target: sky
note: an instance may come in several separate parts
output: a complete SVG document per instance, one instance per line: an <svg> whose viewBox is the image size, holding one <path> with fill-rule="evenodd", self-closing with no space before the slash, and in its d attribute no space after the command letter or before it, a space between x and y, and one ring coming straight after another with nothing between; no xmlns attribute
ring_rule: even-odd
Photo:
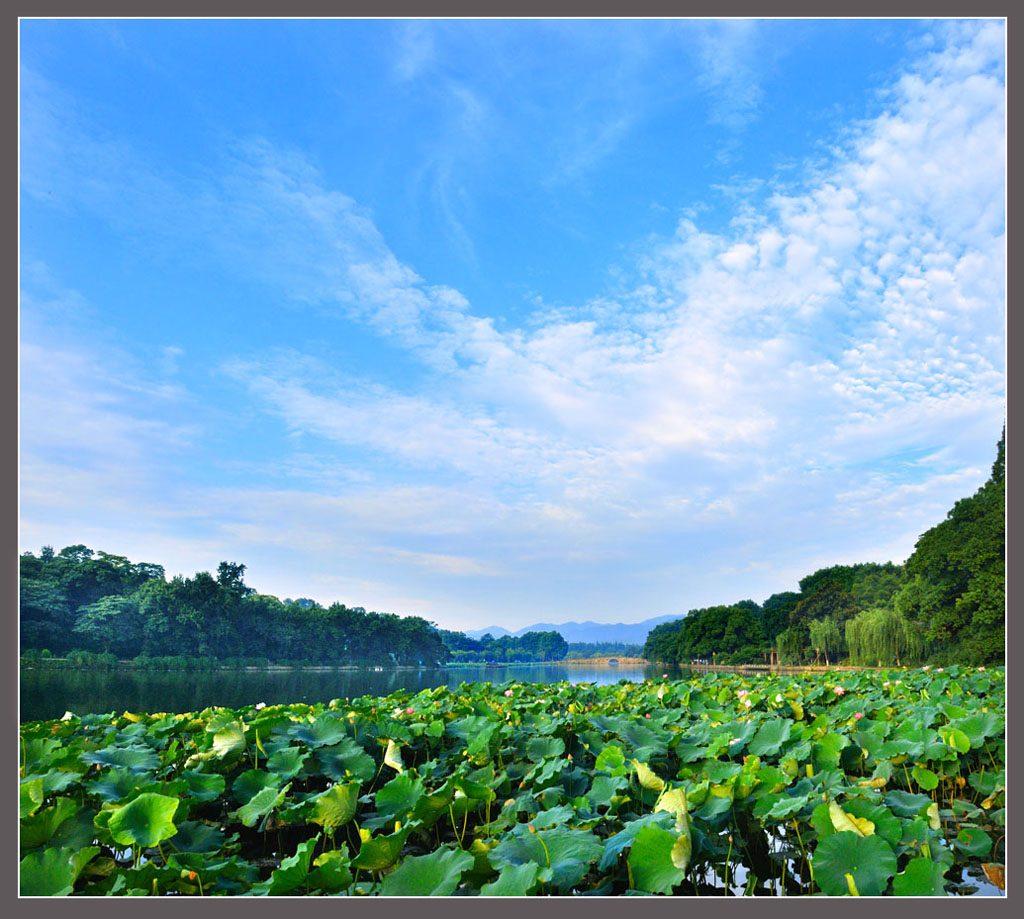
<svg viewBox="0 0 1024 919"><path fill-rule="evenodd" d="M799 579L826 565L906 560L919 536L988 478L1005 416L1005 23L1000 20L22 20L20 24L20 541L23 552L82 544L189 576L225 560L246 564L246 582L260 592L415 616L455 629L569 621L630 622L797 589Z"/></svg>

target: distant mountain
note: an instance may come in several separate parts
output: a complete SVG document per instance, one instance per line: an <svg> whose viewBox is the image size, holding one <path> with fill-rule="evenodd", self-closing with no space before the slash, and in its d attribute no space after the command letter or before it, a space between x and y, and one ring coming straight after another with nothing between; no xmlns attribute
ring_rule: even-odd
<svg viewBox="0 0 1024 919"><path fill-rule="evenodd" d="M657 625L682 618L683 614L670 614L649 619L635 623L598 623L593 621L556 623L537 623L512 631L500 626L492 626L482 629L468 630L464 633L469 637L479 639L484 633L489 633L496 638L506 635L520 636L528 632L547 631L558 631L567 642L616 642L642 644L651 630Z"/></svg>

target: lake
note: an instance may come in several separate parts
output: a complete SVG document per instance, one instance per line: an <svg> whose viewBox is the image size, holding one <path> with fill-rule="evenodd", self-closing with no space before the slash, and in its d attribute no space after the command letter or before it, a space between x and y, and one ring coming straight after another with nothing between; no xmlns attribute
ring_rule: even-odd
<svg viewBox="0 0 1024 919"><path fill-rule="evenodd" d="M455 688L462 682L488 681L496 684L508 680L538 683L566 681L606 684L625 679L636 682L659 677L664 667L651 665L631 665L543 663L469 666L446 669L394 670L336 670L220 671L211 673L21 669L20 714L21 722L60 718L68 710L78 715L119 711L150 712L194 712L212 706L237 707L258 702L270 704L301 702L314 703L366 695L383 696L402 689L416 691L441 685Z"/></svg>

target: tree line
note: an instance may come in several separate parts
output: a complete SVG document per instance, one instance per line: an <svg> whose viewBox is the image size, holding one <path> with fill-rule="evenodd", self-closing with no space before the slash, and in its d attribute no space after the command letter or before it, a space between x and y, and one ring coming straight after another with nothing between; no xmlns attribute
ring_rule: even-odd
<svg viewBox="0 0 1024 919"><path fill-rule="evenodd" d="M496 638L488 632L478 639L469 638L463 632L440 630L440 635L449 653L449 660L453 663L488 662L518 662L555 661L565 659L569 646L563 636L557 631L528 632L520 636L506 635Z"/></svg>
<svg viewBox="0 0 1024 919"><path fill-rule="evenodd" d="M284 600L258 593L244 583L245 565L222 561L215 576L207 572L167 579L162 565L131 562L126 558L76 544L57 552L45 546L38 557L29 551L20 556L21 651L46 649L55 656L83 650L116 655L119 659L169 656L223 660L241 658L326 664L395 665L432 665L446 661L448 652L435 626L419 617L372 612L338 603L325 607L309 599Z"/></svg>
<svg viewBox="0 0 1024 919"><path fill-rule="evenodd" d="M983 664L1003 660L1005 653L1005 430L988 481L973 495L956 502L944 520L921 535L906 563L839 565L821 569L799 580L799 590L773 594L760 605L752 600L688 611L686 617L656 626L647 636L642 655L650 661L689 664L697 659L729 664L762 662L776 648L782 664L831 663L843 660L856 665L888 666L932 661Z"/></svg>
<svg viewBox="0 0 1024 919"><path fill-rule="evenodd" d="M448 662L525 662L565 659L569 645L557 631L528 633L517 637L471 639L461 632L444 630L419 617L372 612L338 603L326 607L308 598L282 599L257 593L243 582L246 565L222 561L215 576L207 572L167 579L162 565L131 562L128 558L76 544L57 551L45 545L38 556L26 551L20 558L21 653L34 660L41 655L71 658L72 663L108 667L128 658L140 665L177 669L218 662L265 664L269 661L334 665L433 665Z"/></svg>

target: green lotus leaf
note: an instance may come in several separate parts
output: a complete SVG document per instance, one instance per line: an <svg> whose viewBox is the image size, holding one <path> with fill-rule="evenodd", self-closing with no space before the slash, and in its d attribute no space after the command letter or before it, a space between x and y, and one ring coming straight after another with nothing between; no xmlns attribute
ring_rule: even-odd
<svg viewBox="0 0 1024 919"><path fill-rule="evenodd" d="M180 774L187 783L188 791L191 797L201 802L207 802L215 800L224 793L226 785L225 777L220 774L185 770Z"/></svg>
<svg viewBox="0 0 1024 919"><path fill-rule="evenodd" d="M895 790L886 793L883 799L884 803L899 817L914 817L922 813L922 809L932 804L932 799L927 795L906 792L901 790Z"/></svg>
<svg viewBox="0 0 1024 919"><path fill-rule="evenodd" d="M674 822L668 812L655 812L641 817L626 824L623 829L604 840L602 856L598 866L599 870L604 871L615 864L621 852L630 846L639 830L646 826L657 826L663 829L668 829L672 827Z"/></svg>
<svg viewBox="0 0 1024 919"><path fill-rule="evenodd" d="M966 733L956 728L947 727L940 730L940 734L944 743L949 747L959 753L968 753L971 747L971 742Z"/></svg>
<svg viewBox="0 0 1024 919"><path fill-rule="evenodd" d="M329 892L338 891L350 885L353 880L347 846L343 844L340 849L333 849L316 857L313 862L314 868L309 874L309 883L319 889Z"/></svg>
<svg viewBox="0 0 1024 919"><path fill-rule="evenodd" d="M547 736L531 738L526 745L526 751L529 758L538 763L548 757L561 757L565 752L565 743L561 738Z"/></svg>
<svg viewBox="0 0 1024 919"><path fill-rule="evenodd" d="M265 881L251 887L252 895L284 895L294 891L307 880L312 853L320 839L319 835L299 844L295 854L282 860L280 866L272 872L271 876Z"/></svg>
<svg viewBox="0 0 1024 919"><path fill-rule="evenodd" d="M543 867L550 867L552 871L551 882L561 890L567 890L584 878L590 869L590 863L602 855L603 847L595 835L588 830L571 829L560 826L531 833L527 825L519 824L498 843L489 856L491 863L498 869L511 864L523 864L532 861Z"/></svg>
<svg viewBox="0 0 1024 919"><path fill-rule="evenodd" d="M365 781L372 780L376 772L376 765L372 757L368 755L362 747L351 738L346 738L334 745L321 747L316 753L316 761L324 774L336 782L349 778Z"/></svg>
<svg viewBox="0 0 1024 919"><path fill-rule="evenodd" d="M412 830L412 826L405 826L402 830L387 836L382 835L371 838L370 831L360 828L359 832L361 843L360 850L352 860L352 865L359 868L374 871L384 870L394 864L400 854L406 838Z"/></svg>
<svg viewBox="0 0 1024 919"><path fill-rule="evenodd" d="M148 748L136 746L120 747L110 747L81 754L81 760L87 764L111 767L138 775L154 771L160 764L160 758L155 752Z"/></svg>
<svg viewBox="0 0 1024 919"><path fill-rule="evenodd" d="M291 785L288 784L278 792L274 787L263 788L244 805L230 815L241 821L245 826L252 827L261 819L268 815L283 803Z"/></svg>
<svg viewBox="0 0 1024 919"><path fill-rule="evenodd" d="M829 733L813 744L813 757L815 765L820 769L829 766L834 767L838 766L841 751L850 744L850 739L847 735L841 734Z"/></svg>
<svg viewBox="0 0 1024 919"><path fill-rule="evenodd" d="M624 776L615 776L599 775L594 777L591 787L586 793L586 797L590 800L595 807L609 805L612 798L627 784Z"/></svg>
<svg viewBox="0 0 1024 919"><path fill-rule="evenodd" d="M474 859L470 853L462 850L443 848L422 856L411 856L404 859L398 867L384 878L381 892L385 896L450 896L456 888L463 873L473 865Z"/></svg>
<svg viewBox="0 0 1024 919"><path fill-rule="evenodd" d="M38 852L30 853L21 860L19 875L19 891L21 896L66 896L73 892L75 882L85 865L101 851L96 845L76 851L65 847L57 848L51 847Z"/></svg>
<svg viewBox="0 0 1024 919"><path fill-rule="evenodd" d="M43 781L41 777L33 780L22 781L19 788L20 802L20 817L24 818L35 813L44 800Z"/></svg>
<svg viewBox="0 0 1024 919"><path fill-rule="evenodd" d="M864 798L848 798L843 805L843 809L854 818L870 821L874 828L874 831L893 846L899 845L903 830L900 822L887 807Z"/></svg>
<svg viewBox="0 0 1024 919"><path fill-rule="evenodd" d="M783 800L777 800L767 811L765 816L773 820L784 821L803 810L806 805L811 801L811 794L792 796L783 794L779 796Z"/></svg>
<svg viewBox="0 0 1024 919"><path fill-rule="evenodd" d="M604 772L611 776L618 777L627 775L624 752L620 746L613 744L608 744L601 751L596 760L594 767L595 771Z"/></svg>
<svg viewBox="0 0 1024 919"><path fill-rule="evenodd" d="M235 780L232 786L232 793L235 799L240 805L248 802L261 791L268 788L276 790L281 786L281 778L277 775L260 769L251 769L240 774Z"/></svg>
<svg viewBox="0 0 1024 919"><path fill-rule="evenodd" d="M377 792L374 799L377 814L373 817L363 821L363 825L372 829L382 827L399 819L404 819L413 810L424 791L424 784L422 779L409 772L404 772L397 775Z"/></svg>
<svg viewBox="0 0 1024 919"><path fill-rule="evenodd" d="M173 817L180 803L177 798L153 793L144 793L114 812L108 821L108 828L114 840L123 845L137 845L144 848L154 846L177 833Z"/></svg>
<svg viewBox="0 0 1024 919"><path fill-rule="evenodd" d="M708 797L705 803L696 813L697 816L706 821L721 815L727 813L731 810L733 802L731 798L727 796L720 796L712 793ZM714 785L711 790L714 792Z"/></svg>
<svg viewBox="0 0 1024 919"><path fill-rule="evenodd" d="M49 796L66 790L82 780L83 776L82 772L69 771L62 769L53 769L41 776L45 796Z"/></svg>
<svg viewBox="0 0 1024 919"><path fill-rule="evenodd" d="M747 752L752 755L763 756L776 754L784 743L789 739L793 724L791 720L785 718L768 721L759 728L756 734L747 744Z"/></svg>
<svg viewBox="0 0 1024 919"><path fill-rule="evenodd" d="M290 746L276 751L270 755L265 765L268 772L276 774L283 781L293 778L298 774L307 758L311 755L309 751L304 752L297 747Z"/></svg>
<svg viewBox="0 0 1024 919"><path fill-rule="evenodd" d="M896 875L893 880L893 891L896 896L946 896L944 874L948 869L943 865L933 861L929 858L919 857L911 860L904 871Z"/></svg>
<svg viewBox="0 0 1024 919"><path fill-rule="evenodd" d="M452 802L455 792L455 784L450 778L439 788L432 792L424 792L418 799L412 812L411 819L416 820L426 826L430 826L443 814L447 814L449 806Z"/></svg>
<svg viewBox="0 0 1024 919"><path fill-rule="evenodd" d="M990 836L982 829L975 827L963 827L953 841L953 847L970 856L986 856L992 850L992 841Z"/></svg>
<svg viewBox="0 0 1024 919"><path fill-rule="evenodd" d="M279 728L275 729L274 734L281 733L288 737L298 740L313 749L335 745L348 738L345 720L328 713L322 713L316 717L312 723L306 722L292 723L283 729Z"/></svg>
<svg viewBox="0 0 1024 919"><path fill-rule="evenodd" d="M677 866L673 859L673 851L678 839L677 835L655 826L648 826L640 829L633 841L627 860L633 888L653 893L670 894L673 887L681 882L685 876L685 870Z"/></svg>
<svg viewBox="0 0 1024 919"><path fill-rule="evenodd" d="M344 784L336 784L319 796L315 801L313 815L309 818L310 822L326 827L336 827L343 826L351 820L356 813L360 784L356 781Z"/></svg>
<svg viewBox="0 0 1024 919"><path fill-rule="evenodd" d="M951 721L949 727L963 732L968 738L973 749L981 748L987 738L996 737L1003 733L1005 724L1005 719L994 712L975 712L966 716Z"/></svg>
<svg viewBox="0 0 1024 919"><path fill-rule="evenodd" d="M502 869L497 880L483 885L480 891L480 896L526 896L534 892L537 886L540 866L532 862L519 865L508 865Z"/></svg>
<svg viewBox="0 0 1024 919"><path fill-rule="evenodd" d="M216 853L224 843L225 834L223 829L211 826L201 821L185 821L177 825L177 833L169 839L170 844L176 849L182 852L195 853Z"/></svg>
<svg viewBox="0 0 1024 919"><path fill-rule="evenodd" d="M222 758L232 753L242 751L246 749L245 725L237 719L229 722L224 727L212 736L212 749L217 756Z"/></svg>
<svg viewBox="0 0 1024 919"><path fill-rule="evenodd" d="M23 850L42 846L50 841L61 825L80 810L80 805L68 797L59 797L52 806L39 811L21 820L20 827L20 845Z"/></svg>
<svg viewBox="0 0 1024 919"><path fill-rule="evenodd" d="M931 770L916 764L911 770L911 774L918 786L927 791L935 790L939 783L939 777Z"/></svg>
<svg viewBox="0 0 1024 919"><path fill-rule="evenodd" d="M852 893L846 876L850 874L859 896L877 896L884 893L889 879L896 873L897 861L893 848L878 835L861 836L853 832L838 832L819 841L812 857L814 880L824 893L831 896L843 896Z"/></svg>

